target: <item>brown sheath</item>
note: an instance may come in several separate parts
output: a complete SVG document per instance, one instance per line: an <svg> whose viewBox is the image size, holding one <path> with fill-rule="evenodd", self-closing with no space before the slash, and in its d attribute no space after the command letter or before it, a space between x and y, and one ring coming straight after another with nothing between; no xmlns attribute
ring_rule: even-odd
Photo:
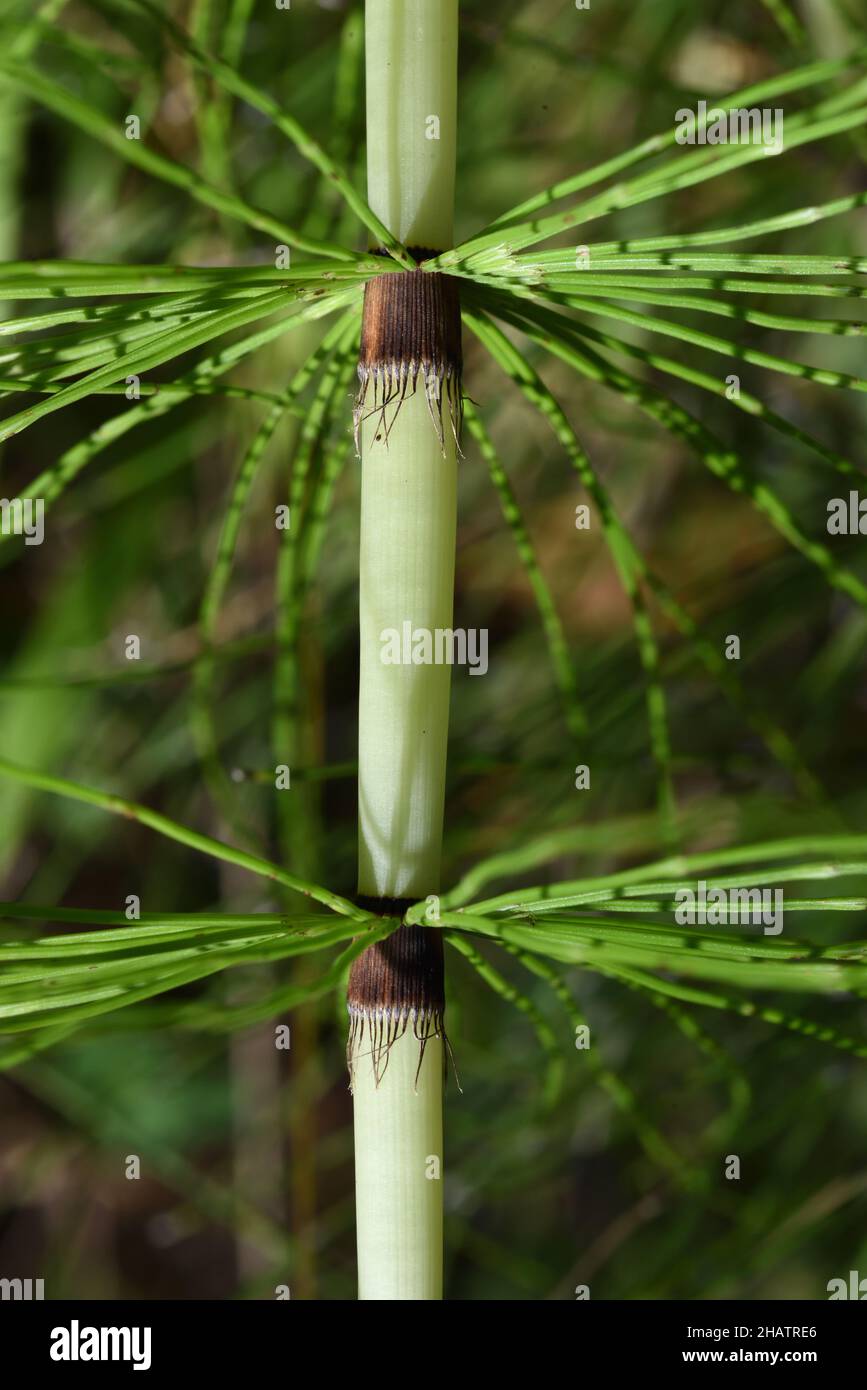
<svg viewBox="0 0 867 1390"><path fill-rule="evenodd" d="M419 1070L428 1038L444 1036L443 1022L445 1005L442 937L438 928L403 924L389 937L368 947L352 964L347 993L350 1026L347 1054L351 1077L356 1059L369 1050L377 1083L385 1072L390 1046L410 1028L420 1045Z"/></svg>
<svg viewBox="0 0 867 1390"><path fill-rule="evenodd" d="M458 281L453 277L422 270L385 272L368 281L365 290L360 351L358 367L359 386L354 415L355 440L358 451L360 426L367 410L381 418L375 438L386 442L403 401L417 390L420 378L441 446L444 442L442 414L445 399L452 431L459 447L462 412L462 356L460 307ZM436 253L414 248L412 255L420 260Z"/></svg>

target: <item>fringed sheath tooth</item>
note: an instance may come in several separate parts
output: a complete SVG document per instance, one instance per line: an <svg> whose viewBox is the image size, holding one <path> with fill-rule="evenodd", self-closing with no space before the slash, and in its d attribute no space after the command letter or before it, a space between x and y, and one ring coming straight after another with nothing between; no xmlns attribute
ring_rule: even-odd
<svg viewBox="0 0 867 1390"><path fill-rule="evenodd" d="M459 450L462 419L462 358L460 308L457 279L421 269L415 271L385 272L367 283L365 293L360 354L358 368L359 386L354 413L355 449L360 453L359 438L362 421L369 415L380 417L376 436L386 442L407 395L415 394L421 379L429 412L441 449L444 445L443 406L447 406L450 429ZM427 253L419 251L416 256L423 258Z"/></svg>
<svg viewBox="0 0 867 1390"><path fill-rule="evenodd" d="M357 1062L369 1057L376 1086L382 1081L394 1043L409 1033L418 1043L416 1086L430 1038L444 1039L444 995L442 939L438 929L403 924L391 936L367 949L353 964L348 985L347 1000L350 1023L347 1050L350 1084L354 1086Z"/></svg>

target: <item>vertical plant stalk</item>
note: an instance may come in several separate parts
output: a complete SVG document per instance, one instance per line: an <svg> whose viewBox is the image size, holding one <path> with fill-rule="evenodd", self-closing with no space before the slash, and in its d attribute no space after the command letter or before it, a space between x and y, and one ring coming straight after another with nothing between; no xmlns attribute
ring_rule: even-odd
<svg viewBox="0 0 867 1390"><path fill-rule="evenodd" d="M365 906L392 916L439 890L450 685L450 666L411 662L412 633L452 627L461 385L460 309L456 281L420 270L382 273L366 288L355 423L362 461L360 574L359 803L359 895ZM349 1059L354 1101L359 1299L426 1300L442 1298L442 1112L444 1000L441 939L437 928L403 926L355 960L349 981ZM458 0L366 0L368 203L389 229L419 261L451 246L454 197Z"/></svg>

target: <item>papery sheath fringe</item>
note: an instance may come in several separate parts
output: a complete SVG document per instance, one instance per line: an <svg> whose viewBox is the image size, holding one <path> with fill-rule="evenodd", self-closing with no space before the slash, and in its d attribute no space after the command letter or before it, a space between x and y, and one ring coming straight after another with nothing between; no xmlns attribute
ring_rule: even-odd
<svg viewBox="0 0 867 1390"><path fill-rule="evenodd" d="M347 1043L347 1061L352 1089L355 1067L361 1058L370 1057L377 1087L385 1074L390 1050L394 1043L410 1029L419 1044L419 1057L415 1080L417 1086L428 1039L435 1037L446 1039L444 1025L445 1000L444 995L442 938L438 929L403 924L389 937L370 946L352 965L347 995L350 1025Z"/></svg>
<svg viewBox="0 0 867 1390"><path fill-rule="evenodd" d="M389 435L406 396L415 394L420 380L440 444L444 449L443 405L447 407L449 422L459 453L463 413L461 324L458 283L454 277L421 270L385 272L366 283L358 370L359 386L353 415L356 450L358 454L361 422L373 414L381 416L376 435L387 447ZM414 249L414 257L420 260L435 253Z"/></svg>

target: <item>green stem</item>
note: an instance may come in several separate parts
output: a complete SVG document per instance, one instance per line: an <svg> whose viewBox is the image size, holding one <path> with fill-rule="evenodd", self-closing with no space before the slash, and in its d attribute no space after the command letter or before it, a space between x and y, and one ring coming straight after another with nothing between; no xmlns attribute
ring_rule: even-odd
<svg viewBox="0 0 867 1390"><path fill-rule="evenodd" d="M365 0L368 201L372 210L403 245L441 251L452 246L456 141L458 0Z"/></svg>
<svg viewBox="0 0 867 1390"><path fill-rule="evenodd" d="M454 358L434 345L435 369L410 332L424 317L409 301L432 303L441 289L424 272L397 276L402 286L370 285L362 337L362 395L359 407L362 465L360 578L359 800L359 893L373 899L420 899L439 890L450 684L449 665L407 663L406 632L430 634L452 627L456 515L456 440L441 412L444 395L453 421L459 413L459 327ZM377 956L369 950L356 963L350 983L351 1045L355 1124L359 1297L363 1300L434 1300L442 1297L442 1096L443 1062L441 953L403 926ZM446 250L453 241L458 0L366 0L368 202L392 234L418 254ZM414 950L415 975L405 967Z"/></svg>
<svg viewBox="0 0 867 1390"><path fill-rule="evenodd" d="M359 805L359 893L375 898L418 898L437 891L439 882L450 686L449 665L383 664L383 634L397 634L402 644L405 630L434 632L452 627L456 510L456 463L453 439L444 457L421 392L405 401L386 448L375 443L376 420L363 427L360 576Z"/></svg>
<svg viewBox="0 0 867 1390"><path fill-rule="evenodd" d="M379 1083L365 1056L357 1061L353 1085L359 1277L359 1299L388 1301L437 1300L442 1297L442 1103L443 1038L429 1037L418 1078L419 1043L409 1030L391 1045L387 1069Z"/></svg>

